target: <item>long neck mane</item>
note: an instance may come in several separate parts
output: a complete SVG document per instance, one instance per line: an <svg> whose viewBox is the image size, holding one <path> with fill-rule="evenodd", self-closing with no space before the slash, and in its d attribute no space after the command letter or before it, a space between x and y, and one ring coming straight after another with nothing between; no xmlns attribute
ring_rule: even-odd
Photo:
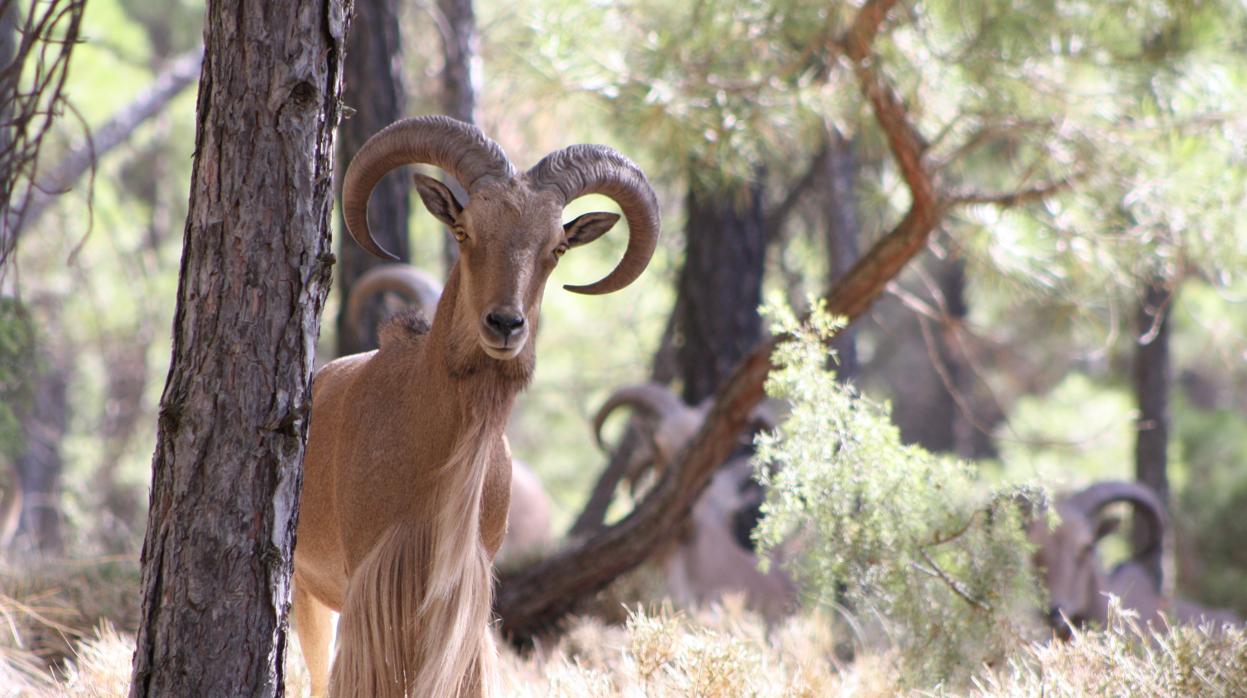
<svg viewBox="0 0 1247 698"><path fill-rule="evenodd" d="M419 344L418 365L411 374L424 383L413 387L428 410L441 407L449 452L434 467L429 489L421 493L423 503L418 547L425 551L420 584L423 592L417 613L419 625L440 630L429 638L410 694L414 695L450 695L475 665L482 685L493 681L495 658L487 630L491 605L492 587L490 556L483 545L481 529L484 483L502 438L516 395L527 385L533 369L532 345L512 361L498 361L486 355L479 345L475 318L465 317L459 269L457 264L448 278L431 325Z"/></svg>

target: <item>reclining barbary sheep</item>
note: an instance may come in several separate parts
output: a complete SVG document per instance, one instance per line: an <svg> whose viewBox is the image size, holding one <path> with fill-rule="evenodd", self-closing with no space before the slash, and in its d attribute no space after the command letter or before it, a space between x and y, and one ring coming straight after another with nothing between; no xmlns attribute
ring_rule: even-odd
<svg viewBox="0 0 1247 698"><path fill-rule="evenodd" d="M370 269L357 280L347 299L345 327L362 342L369 340L363 320L368 302L378 295L387 299L391 293L403 301L392 309L388 306L380 324L399 311L418 311L426 318L431 318L442 293L442 284L430 274L408 264L383 264ZM518 459L513 459L512 464L509 511L506 532L494 561L496 566L505 567L514 562L528 559L547 550L551 543L551 503L540 479L530 467Z"/></svg>
<svg viewBox="0 0 1247 698"><path fill-rule="evenodd" d="M1233 612L1203 607L1192 602L1166 598L1161 592L1159 581L1152 576L1141 561L1160 550L1166 533L1167 519L1163 506L1151 489L1137 482L1107 481L1094 484L1080 491L1058 498L1055 504L1060 523L1051 529L1044 514L1032 516L1027 531L1029 540L1035 547L1035 562L1049 597L1048 622L1059 637L1069 639L1072 627L1093 623L1103 626L1107 619L1109 593L1119 598L1123 608L1137 612L1140 622L1158 624L1162 614L1169 620L1181 623L1240 623L1240 619ZM1147 543L1131 558L1119 564L1107 574L1096 548L1097 543L1117 528L1120 519L1101 515L1106 507L1119 501L1133 505L1135 525L1143 525L1148 532Z"/></svg>
<svg viewBox="0 0 1247 698"><path fill-rule="evenodd" d="M366 141L344 175L342 201L347 230L361 246L380 257L393 260L371 237L365 218L369 194L381 177L399 166L422 163L441 167L462 184L470 199L461 204L442 182L416 174L416 187L428 210L452 231L461 248L430 324L417 313L401 315L382 328L380 350L333 360L316 374L294 563L292 614L315 694L377 698L490 694L496 681L496 653L491 632L492 561L501 544L507 520L511 459L504 432L517 393L529 383L535 366L535 335L546 280L564 252L604 235L620 216L593 212L562 224L563 207L583 194L600 193L615 199L627 219L631 235L620 263L600 282L567 288L578 293L603 294L622 289L640 276L653 255L660 228L657 198L640 168L606 146L571 146L548 155L527 172L517 172L499 146L474 127L445 117L422 117L394 123ZM340 611L336 655L328 681L331 611Z"/></svg>
<svg viewBox="0 0 1247 698"><path fill-rule="evenodd" d="M772 621L791 612L796 602L796 587L775 560L767 573L762 573L749 536L756 522L763 494L754 476L750 448L744 445L716 472L710 484L694 505L687 526L670 549L657 556L665 572L669 591L677 604L710 603L726 593L743 593L748 606ZM709 405L690 407L660 384L649 383L624 387L614 392L594 417L594 428L599 444L603 444L601 429L608 416L619 407L630 406L654 419L653 429L641 448L632 454L626 474L634 483L651 467L658 472L666 468L700 428ZM775 420L765 409L755 411L755 426L773 429Z"/></svg>

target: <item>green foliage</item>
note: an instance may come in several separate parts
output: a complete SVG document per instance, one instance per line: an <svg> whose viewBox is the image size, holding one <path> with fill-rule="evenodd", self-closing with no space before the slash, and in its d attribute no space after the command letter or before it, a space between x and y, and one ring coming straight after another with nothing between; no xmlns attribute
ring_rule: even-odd
<svg viewBox="0 0 1247 698"><path fill-rule="evenodd" d="M1241 543L1247 538L1247 476L1242 466L1247 456L1247 416L1225 409L1203 411L1187 406L1176 412L1174 430L1177 450L1180 454L1184 485L1174 498L1172 513L1180 545L1177 551L1179 589L1185 594L1209 604L1232 607L1241 612L1247 609L1247 590L1242 582L1247 572L1247 551Z"/></svg>
<svg viewBox="0 0 1247 698"><path fill-rule="evenodd" d="M1135 410L1132 397L1124 387L1103 384L1084 374L1072 373L1046 394L1023 397L1013 408L1007 423L998 432L1002 460L1011 472L1059 485L1078 484L1085 480L1130 478L1132 470L1135 430Z"/></svg>
<svg viewBox="0 0 1247 698"><path fill-rule="evenodd" d="M28 315L20 303L11 297L0 298L0 460L16 458L25 446L20 417L31 399L32 383L37 363L35 356L34 329Z"/></svg>
<svg viewBox="0 0 1247 698"><path fill-rule="evenodd" d="M1009 493L983 493L973 467L902 444L884 406L877 405L838 382L828 369L825 343L838 326L819 308L808 323L802 325L789 310L771 310L777 330L793 337L778 348L774 357L777 367L768 381L768 393L791 404L791 414L775 434L759 438L759 469L770 489L757 538L765 549L785 551L794 540L801 551L792 568L814 603L830 606L845 604L861 617L878 616L897 643L913 680L962 678L982 662L996 658L1026 632L1026 620L1037 602L1019 513Z"/></svg>
<svg viewBox="0 0 1247 698"><path fill-rule="evenodd" d="M788 156L808 150L819 140L824 117L831 111L835 92L826 75L829 41L853 13L849 6L785 1L766 3L736 0L684 3L644 0L623 4L540 2L528 9L525 30L514 35L516 59L528 66L541 90L592 95L606 103L605 117L656 152L680 174L703 177L707 183L751 175L760 163L783 164Z"/></svg>

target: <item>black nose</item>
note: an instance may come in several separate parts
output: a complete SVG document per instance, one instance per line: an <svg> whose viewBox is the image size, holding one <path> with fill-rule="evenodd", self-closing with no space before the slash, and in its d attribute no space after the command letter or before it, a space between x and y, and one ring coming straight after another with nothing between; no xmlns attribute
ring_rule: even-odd
<svg viewBox="0 0 1247 698"><path fill-rule="evenodd" d="M525 323L524 317L520 314L512 312L502 311L495 311L487 314L485 320L488 327L502 337L508 337L522 328Z"/></svg>

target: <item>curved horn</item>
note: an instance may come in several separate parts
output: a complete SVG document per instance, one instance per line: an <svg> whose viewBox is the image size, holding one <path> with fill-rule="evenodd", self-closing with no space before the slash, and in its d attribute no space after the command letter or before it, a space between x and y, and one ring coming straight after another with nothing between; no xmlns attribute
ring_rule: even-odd
<svg viewBox="0 0 1247 698"><path fill-rule="evenodd" d="M677 415L687 412L691 409L686 405L665 386L657 383L650 382L623 387L612 393L593 418L593 429L599 447L606 450L601 431L602 426L611 413L619 407L627 405L635 408L647 410L661 421L665 421Z"/></svg>
<svg viewBox="0 0 1247 698"><path fill-rule="evenodd" d="M1161 546L1167 520L1165 510L1158 497L1152 489L1138 482L1124 481L1106 481L1093 484L1071 496L1068 501L1074 509L1083 513L1089 518L1094 517L1103 507L1118 501L1125 501L1135 505L1135 509L1147 520L1151 533L1150 540L1135 557L1142 557L1152 554Z"/></svg>
<svg viewBox="0 0 1247 698"><path fill-rule="evenodd" d="M589 285L565 285L566 290L584 294L606 294L626 287L640 275L648 264L656 248L661 225L659 205L653 189L641 169L614 149L599 145L573 145L549 154L524 175L540 187L560 192L564 205L581 196L595 192L610 197L620 206L629 225L630 237L625 253L615 268L604 278Z"/></svg>
<svg viewBox="0 0 1247 698"><path fill-rule="evenodd" d="M406 264L390 264L372 268L359 278L352 288L347 300L345 324L355 333L360 341L366 341L360 321L366 304L373 296L388 292L401 294L406 301L420 308L427 319L431 320L442 291L442 284L430 274Z"/></svg>
<svg viewBox="0 0 1247 698"><path fill-rule="evenodd" d="M367 203L373 188L385 174L401 166L411 164L429 164L440 168L452 175L471 193L478 184L490 178L510 178L515 176L515 170L499 146L474 126L443 116L425 116L397 121L375 134L364 143L349 165L343 179L342 199L343 215L349 233L365 249L377 257L397 261L398 257L381 247L373 237L367 223Z"/></svg>

